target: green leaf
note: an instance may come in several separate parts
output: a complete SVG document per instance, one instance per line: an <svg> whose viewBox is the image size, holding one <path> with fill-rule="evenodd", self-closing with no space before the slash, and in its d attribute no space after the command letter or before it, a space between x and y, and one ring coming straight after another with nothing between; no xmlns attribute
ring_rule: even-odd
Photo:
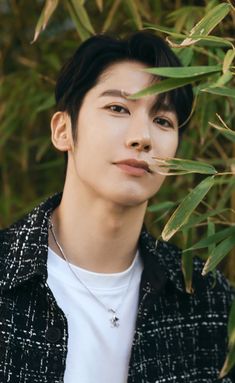
<svg viewBox="0 0 235 383"><path fill-rule="evenodd" d="M96 0L96 3L98 8L100 12L103 10L103 0Z"/></svg>
<svg viewBox="0 0 235 383"><path fill-rule="evenodd" d="M171 41L168 36L166 39L169 44L172 48L182 49L193 45L198 42L198 46L219 47L225 47L229 46L233 48L234 48L232 41L230 41L230 38L226 39L222 38L223 37L200 35L194 35L194 39L192 41L190 37L188 36L184 36L186 37L183 42L179 43Z"/></svg>
<svg viewBox="0 0 235 383"><path fill-rule="evenodd" d="M159 203L149 206L147 209L149 212L154 212L154 213L158 212L162 210L166 210L171 208L176 205L176 203L171 201L166 201Z"/></svg>
<svg viewBox="0 0 235 383"><path fill-rule="evenodd" d="M186 23L188 17L192 18L192 16L195 17L195 16L198 17L203 15L204 11L204 7L200 6L191 6L187 5L185 6L181 5L181 6L171 12L167 14L167 20L174 22L176 21L177 22L179 18L185 17L184 24Z"/></svg>
<svg viewBox="0 0 235 383"><path fill-rule="evenodd" d="M225 73L229 70L229 66L230 67L235 56L235 49L229 49L226 53L223 63L223 73Z"/></svg>
<svg viewBox="0 0 235 383"><path fill-rule="evenodd" d="M55 100L54 95L52 95L48 96L35 110L37 114L38 113L42 111L47 110L51 108L55 105Z"/></svg>
<svg viewBox="0 0 235 383"><path fill-rule="evenodd" d="M103 26L102 30L103 32L107 31L111 24L112 24L113 18L114 18L118 8L120 6L121 2L121 0L114 0L112 4L112 6L109 11L106 19Z"/></svg>
<svg viewBox="0 0 235 383"><path fill-rule="evenodd" d="M214 222L211 222L208 218L207 231L207 235L208 237L215 234L215 226ZM210 253L214 250L215 246L215 245L213 242L212 244L208 246L208 252Z"/></svg>
<svg viewBox="0 0 235 383"><path fill-rule="evenodd" d="M186 48L179 48L174 50L176 54L180 60L180 61L184 67L185 67L190 65L193 59L194 55L194 51L192 47L188 47Z"/></svg>
<svg viewBox="0 0 235 383"><path fill-rule="evenodd" d="M188 249L186 250L196 250L208 247L211 245L215 244L223 240L229 236L233 234L235 234L235 225L234 227L230 227L222 230L214 234L202 239Z"/></svg>
<svg viewBox="0 0 235 383"><path fill-rule="evenodd" d="M171 170L175 170L175 173L167 173L170 174L183 174L193 173L206 174L216 174L217 172L215 168L210 164L203 162L198 161L188 160L177 158L162 159L162 158L153 157L156 161L156 165L151 163L150 168L152 170L158 172L159 167L161 168L165 168Z"/></svg>
<svg viewBox="0 0 235 383"><path fill-rule="evenodd" d="M222 260L233 248L235 245L235 235L233 234L233 235L228 237L219 244L209 256L205 265L202 271L202 275L206 275L209 272L215 269L215 268Z"/></svg>
<svg viewBox="0 0 235 383"><path fill-rule="evenodd" d="M208 35L196 35L193 37L199 41L199 43L198 45L200 45L200 43L206 42L211 43L218 43L218 46L229 46L233 47L232 41L230 41L230 38L226 39L225 38L212 35L206 36ZM211 44L211 46L214 46L214 44ZM201 44L204 45L206 44Z"/></svg>
<svg viewBox="0 0 235 383"><path fill-rule="evenodd" d="M82 25L86 30L92 34L96 34L95 33L94 29L90 21L89 17L85 8L80 1L76 0L70 0L71 4L73 7L75 12Z"/></svg>
<svg viewBox="0 0 235 383"><path fill-rule="evenodd" d="M229 70L222 74L215 83L211 84L210 88L215 87L215 88L218 87L222 87L227 83L233 78L233 74Z"/></svg>
<svg viewBox="0 0 235 383"><path fill-rule="evenodd" d="M34 36L32 43L34 43L37 39L39 35L46 27L48 23L50 18L54 12L58 5L58 0L46 0L46 2L44 6L40 16L37 23Z"/></svg>
<svg viewBox="0 0 235 383"><path fill-rule="evenodd" d="M142 97L151 95L156 94L156 95L162 93L178 88L191 83L195 81L198 81L210 75L210 72L208 75L208 73L196 77L190 78L178 78L162 80L155 84L136 93L128 97L128 99L138 99Z"/></svg>
<svg viewBox="0 0 235 383"><path fill-rule="evenodd" d="M167 223L164 228L161 235L162 235L163 240L167 241L182 227L194 210L199 204L208 192L214 183L214 176L206 178L200 183L186 196L178 207L172 215Z"/></svg>
<svg viewBox="0 0 235 383"><path fill-rule="evenodd" d="M232 347L231 347L227 355L223 366L220 372L219 377L221 379L227 375L234 365L235 363L235 346L234 346Z"/></svg>
<svg viewBox="0 0 235 383"><path fill-rule="evenodd" d="M142 29L142 22L135 0L126 0L127 5L130 11L137 28L140 29Z"/></svg>
<svg viewBox="0 0 235 383"><path fill-rule="evenodd" d="M187 252L182 253L181 260L182 270L184 278L186 290L189 294L192 294L194 291L192 287L193 264L193 255L191 251L187 251ZM185 233L186 237L186 248L192 241L192 231L190 231Z"/></svg>
<svg viewBox="0 0 235 383"><path fill-rule="evenodd" d="M235 98L235 89L226 87L211 87L207 88L201 89L202 92L205 92L221 96L225 96Z"/></svg>
<svg viewBox="0 0 235 383"><path fill-rule="evenodd" d="M144 23L145 28L143 29L148 29L156 31L165 33L172 36L176 38L185 38L185 34L180 33L176 32L175 31L173 28L169 28L164 26L157 26L153 24L148 23Z"/></svg>
<svg viewBox="0 0 235 383"><path fill-rule="evenodd" d="M224 212L228 211L230 210L225 208L221 208L219 209L214 209L211 211L209 211L204 214L195 215L195 214L190 216L187 223L184 225L184 229L186 230L190 228L195 227L204 221L208 220L207 219L207 218L212 217L216 215L218 215ZM189 249L185 249L187 250L191 250L192 248L190 247ZM216 185L216 180L215 183Z"/></svg>
<svg viewBox="0 0 235 383"><path fill-rule="evenodd" d="M189 34L189 38L188 36L180 45L181 46L191 45L200 40L201 36L201 35L205 36L209 34L223 19L229 12L231 8L229 4L227 3L222 3L210 10L193 28Z"/></svg>
<svg viewBox="0 0 235 383"><path fill-rule="evenodd" d="M195 42L199 41L199 46L201 42L207 43L205 42L212 43L216 43L222 46L230 46L233 48L232 40L223 38L218 36L214 36L212 35L208 36L204 34L200 34L198 35L194 35ZM185 39L189 39L191 35L187 34L184 34L176 32L173 28L168 28L164 26L156 26L152 24L146 23L145 22L146 29L154 30L157 31L168 34L168 35L173 37L176 39ZM181 46L182 42L180 43L173 42L168 39L170 38L166 38L170 46L173 47L180 49L181 48L185 48L189 46L189 45L193 45L193 42L188 45Z"/></svg>
<svg viewBox="0 0 235 383"><path fill-rule="evenodd" d="M186 252L182 254L181 259L182 266L182 270L184 277L185 284L186 290L187 293L192 294L194 290L193 291L192 284L193 265L193 256L191 252Z"/></svg>
<svg viewBox="0 0 235 383"><path fill-rule="evenodd" d="M221 132L226 138L233 142L235 142L235 131L231 130L232 129L222 127L214 123L209 122L209 125Z"/></svg>
<svg viewBox="0 0 235 383"><path fill-rule="evenodd" d="M149 73L166 77L175 78L187 78L196 77L200 75L205 74L211 73L220 72L222 69L221 65L218 65L214 66L202 66L180 67L170 67L148 68L143 70Z"/></svg>
<svg viewBox="0 0 235 383"><path fill-rule="evenodd" d="M71 17L74 23L79 36L80 36L81 40L84 41L90 37L90 33L86 30L80 21L80 20L78 17L78 16L69 0L68 0L66 4L67 7L69 11Z"/></svg>
<svg viewBox="0 0 235 383"><path fill-rule="evenodd" d="M234 301L231 308L229 316L228 327L228 331L229 345L230 347L235 346L235 299Z"/></svg>

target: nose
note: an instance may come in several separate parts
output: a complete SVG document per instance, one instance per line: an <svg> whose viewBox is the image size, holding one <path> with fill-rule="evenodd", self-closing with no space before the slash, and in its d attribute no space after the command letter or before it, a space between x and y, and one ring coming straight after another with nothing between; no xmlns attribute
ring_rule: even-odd
<svg viewBox="0 0 235 383"><path fill-rule="evenodd" d="M140 152L142 151L147 152L149 152L152 148L151 139L148 128L145 124L145 127L141 129L134 129L134 128L129 131L127 136L126 139L126 145L128 148L132 148ZM138 124L139 126L140 122L140 120Z"/></svg>

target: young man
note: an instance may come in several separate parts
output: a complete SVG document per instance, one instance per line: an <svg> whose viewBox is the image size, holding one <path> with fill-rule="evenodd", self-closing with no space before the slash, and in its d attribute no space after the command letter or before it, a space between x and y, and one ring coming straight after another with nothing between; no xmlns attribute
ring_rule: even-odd
<svg viewBox="0 0 235 383"><path fill-rule="evenodd" d="M170 244L154 240L146 231L143 224L148 199L157 193L165 177L149 169L154 157L174 157L182 127L191 112L192 91L189 85L160 97L148 96L134 101L127 97L159 80L142 70L147 67L180 65L175 55L161 39L149 34L139 32L125 40L118 40L103 36L96 36L83 43L59 74L56 90L57 112L53 115L51 123L52 141L57 150L67 153L67 168L63 193L54 196L36 208L24 218L0 233L0 381L14 383L150 383L157 382L216 383L227 352L227 321L233 293L225 279L218 272L215 288L212 276L201 277L202 261L195 259L193 284L194 294L186 294L182 276L180 250ZM226 383L233 382L232 374L219 381Z"/></svg>

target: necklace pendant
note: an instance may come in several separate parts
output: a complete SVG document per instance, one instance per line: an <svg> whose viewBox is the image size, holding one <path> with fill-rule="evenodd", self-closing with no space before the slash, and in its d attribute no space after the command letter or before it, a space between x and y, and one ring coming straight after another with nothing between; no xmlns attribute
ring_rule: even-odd
<svg viewBox="0 0 235 383"><path fill-rule="evenodd" d="M119 318L115 315L113 315L111 319L110 320L110 321L112 325L112 327L119 327Z"/></svg>
<svg viewBox="0 0 235 383"><path fill-rule="evenodd" d="M119 325L119 318L115 315L116 313L116 311L112 309L107 310L113 314L111 318L110 319L110 320L112 327L119 327L120 323Z"/></svg>

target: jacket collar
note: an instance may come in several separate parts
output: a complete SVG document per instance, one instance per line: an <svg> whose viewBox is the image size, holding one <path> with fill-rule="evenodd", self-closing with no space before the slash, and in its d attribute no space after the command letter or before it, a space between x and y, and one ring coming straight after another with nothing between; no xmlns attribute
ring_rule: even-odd
<svg viewBox="0 0 235 383"><path fill-rule="evenodd" d="M58 193L39 205L30 213L7 229L0 231L0 289L11 289L34 277L39 276L45 281L47 280L47 263L48 241L48 220L51 213L59 204L61 200L62 194ZM178 290L185 292L183 276L181 269L181 254L180 250L171 244L164 242L157 241L143 228L141 232L139 244L140 246L140 251L144 264L144 271L142 281L145 287L147 286L150 291L158 291L162 289L168 281L171 281Z"/></svg>

